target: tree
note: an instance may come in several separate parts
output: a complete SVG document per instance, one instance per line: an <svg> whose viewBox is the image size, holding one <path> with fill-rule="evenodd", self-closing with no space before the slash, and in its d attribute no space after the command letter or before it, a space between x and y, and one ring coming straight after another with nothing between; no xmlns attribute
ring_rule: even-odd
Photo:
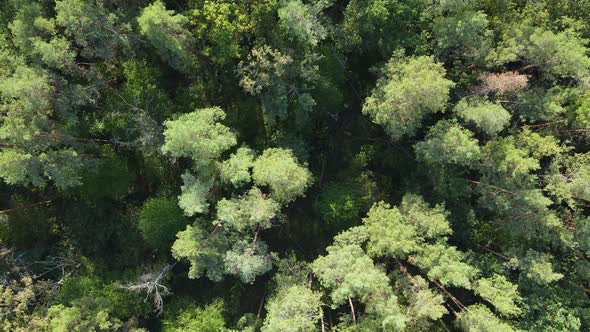
<svg viewBox="0 0 590 332"><path fill-rule="evenodd" d="M360 49L364 56L377 54L387 57L397 48L402 47L412 50L421 48L425 42L421 34L420 23L421 16L427 8L427 4L421 1L406 1L402 2L391 0L380 1L374 0L351 0L343 12L344 18L339 35L342 41L340 47L348 52Z"/></svg>
<svg viewBox="0 0 590 332"><path fill-rule="evenodd" d="M230 156L231 157L220 164L220 176L222 180L227 183L231 183L236 188L251 182L251 176L250 171L253 165L255 155L253 150L247 147L240 147L237 151Z"/></svg>
<svg viewBox="0 0 590 332"><path fill-rule="evenodd" d="M143 237L150 246L157 250L167 250L174 240L176 233L184 228L186 224L185 219L183 215L183 211L179 208L177 200L173 198L161 197L157 198L150 198L144 204L141 210L139 220L138 227Z"/></svg>
<svg viewBox="0 0 590 332"><path fill-rule="evenodd" d="M310 171L299 163L290 150L279 148L269 148L264 151L261 156L257 158L253 165L252 177L257 185L262 186L269 186L271 193L271 197L279 203L289 203L299 196L302 196L307 188L311 185L312 179L312 175Z"/></svg>
<svg viewBox="0 0 590 332"><path fill-rule="evenodd" d="M462 99L455 107L454 112L466 121L474 124L481 130L488 135L492 136L497 134L505 128L509 122L511 117L510 113L499 104L490 102L486 100L474 99Z"/></svg>
<svg viewBox="0 0 590 332"><path fill-rule="evenodd" d="M440 63L436 63L432 57L402 57L398 52L390 60L385 67L383 77L379 79L375 88L365 101L363 107L363 113L369 115L374 123L384 127L386 133L395 141L408 136L413 136L418 128L422 126L422 120L430 114L444 112L448 99L449 89L453 87L454 83L444 78L446 72Z"/></svg>
<svg viewBox="0 0 590 332"><path fill-rule="evenodd" d="M226 330L226 325L224 317L224 303L220 300L216 300L202 308L191 304L184 307L182 307L175 312L173 312L174 316L170 315L163 321L163 331L168 332L196 331L211 332L216 332Z"/></svg>
<svg viewBox="0 0 590 332"><path fill-rule="evenodd" d="M371 296L387 291L389 288L389 280L384 272L375 266L371 258L365 254L360 246L352 244L347 245L334 245L327 248L328 255L318 257L311 265L314 273L319 280L322 286L330 290L330 297L334 308L346 303L352 298L361 300L363 302L369 302Z"/></svg>
<svg viewBox="0 0 590 332"><path fill-rule="evenodd" d="M279 23L279 27L287 37L287 39L295 44L305 47L309 46L314 47L326 36L327 32L323 26L318 16L321 12L327 1L320 1L315 4L305 4L299 0L289 0L283 2L282 6L278 9Z"/></svg>
<svg viewBox="0 0 590 332"><path fill-rule="evenodd" d="M464 254L456 249L455 247L441 244L425 245L422 251L417 254L415 258L415 264L422 269L428 271L427 274L430 279L439 280L441 284L450 286L461 287L471 289L473 280L478 272L478 270L468 264L463 262L464 258Z"/></svg>
<svg viewBox="0 0 590 332"><path fill-rule="evenodd" d="M280 209L280 205L272 199L265 196L258 188L254 187L248 191L245 195L237 199L235 198L228 200L224 198L217 203L217 219L215 223L230 229L241 231L263 229L269 228L273 219L278 213Z"/></svg>
<svg viewBox="0 0 590 332"><path fill-rule="evenodd" d="M305 332L317 331L317 324L319 319L322 314L321 305L321 294L313 291L301 285L293 285L289 287L281 288L266 304L267 315L264 321L261 331L265 332L278 331L294 332L298 331Z"/></svg>
<svg viewBox="0 0 590 332"><path fill-rule="evenodd" d="M425 141L419 142L414 146L418 160L435 165L454 164L467 166L472 165L478 161L481 154L477 139L475 139L470 131L458 125L455 121L441 120L428 131Z"/></svg>
<svg viewBox="0 0 590 332"><path fill-rule="evenodd" d="M505 33L499 46L496 50L491 52L488 58L493 65L501 65L522 59L530 66L539 68L547 79L553 80L564 77L572 77L579 80L588 77L590 68L590 58L587 54L587 49L584 45L585 41L576 32L571 30L555 33L542 28L533 26L528 20L519 25L515 24Z"/></svg>
<svg viewBox="0 0 590 332"><path fill-rule="evenodd" d="M197 165L205 165L209 162L221 156L222 153L236 144L236 138L229 128L220 123L225 117L225 113L218 107L211 107L197 110L191 113L181 115L175 120L168 120L163 123L166 128L164 132L165 142L161 149L163 153L168 154L174 157L190 157Z"/></svg>
<svg viewBox="0 0 590 332"><path fill-rule="evenodd" d="M419 196L408 194L403 198L401 207L399 209L383 202L375 203L363 220L368 236L367 252L373 256L386 256L404 259L411 253L419 252L427 240L435 240L452 232L446 219L447 215L442 206L431 208Z"/></svg>
<svg viewBox="0 0 590 332"><path fill-rule="evenodd" d="M244 27L246 18L238 4L230 2L215 2L205 1L200 8L194 9L191 14L192 22L196 27L196 34L199 40L204 42L202 53L209 57L215 62L222 65L234 59L239 57L240 46L239 43L239 33Z"/></svg>
<svg viewBox="0 0 590 332"><path fill-rule="evenodd" d="M483 64L483 60L490 50L491 44L492 31L488 29L488 22L487 15L480 11L474 11L466 9L452 11L447 15L434 18L432 28L436 51L443 59L454 58L464 58L473 62Z"/></svg>
<svg viewBox="0 0 590 332"><path fill-rule="evenodd" d="M183 209L186 216L191 216L198 214L206 213L209 207L208 199L209 197L209 191L211 190L213 183L213 179L208 179L203 176L195 176L188 172L181 175L184 184L181 187L181 195L178 196L178 205Z"/></svg>
<svg viewBox="0 0 590 332"><path fill-rule="evenodd" d="M208 278L214 281L219 281L223 278L224 270L224 260L226 251L229 249L229 241L224 232L216 228L208 235L197 222L193 225L188 225L185 230L178 233L177 238L172 247L172 255L179 260L186 259L191 265L188 276L193 279L199 278L206 273Z"/></svg>
<svg viewBox="0 0 590 332"><path fill-rule="evenodd" d="M319 196L318 209L323 221L328 224L339 229L344 229L353 224L359 221L361 212L369 207L372 202L376 185L368 176L361 176L356 179L350 179L339 181L332 181L324 185Z"/></svg>
<svg viewBox="0 0 590 332"><path fill-rule="evenodd" d="M267 272L272 268L272 264L270 256L268 253L268 248L265 242L259 240L254 242L241 240L234 243L231 249L227 251L224 259L226 272L230 274L238 276L243 283L253 283L256 277Z"/></svg>
<svg viewBox="0 0 590 332"><path fill-rule="evenodd" d="M468 307L461 313L457 320L457 325L465 332L487 331L510 332L514 331L511 326L497 318L488 308L481 304L477 304Z"/></svg>
<svg viewBox="0 0 590 332"><path fill-rule="evenodd" d="M130 26L121 22L121 18L115 13L109 13L101 2L91 3L80 0L62 0L56 2L55 6L56 14L56 23L65 29L65 34L72 37L78 46L82 48L81 55L87 58L99 58L107 60L111 60L117 52L126 49L130 46L128 35L131 31Z"/></svg>
<svg viewBox="0 0 590 332"><path fill-rule="evenodd" d="M481 296L487 301L493 304L497 311L503 315L507 316L518 315L523 311L516 305L521 301L521 298L517 291L517 286L510 283L503 275L494 274L492 277L479 279L475 284L474 291Z"/></svg>
<svg viewBox="0 0 590 332"><path fill-rule="evenodd" d="M57 332L80 331L106 331L119 329L122 325L121 321L113 317L112 309L109 304L105 299L97 298L85 297L75 302L73 306L66 306L59 304L51 306L48 310L48 316L50 319L51 330Z"/></svg>
<svg viewBox="0 0 590 332"><path fill-rule="evenodd" d="M193 42L193 37L187 27L189 21L186 17L171 10L167 10L161 1L158 0L147 7L143 9L141 14L137 19L141 33L158 52L162 59L173 68L187 74L192 66L193 59L190 52L190 48Z"/></svg>

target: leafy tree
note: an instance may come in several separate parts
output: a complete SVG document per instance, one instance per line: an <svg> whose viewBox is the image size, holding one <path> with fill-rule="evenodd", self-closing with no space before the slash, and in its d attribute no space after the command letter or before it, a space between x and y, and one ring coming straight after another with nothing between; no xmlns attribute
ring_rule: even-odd
<svg viewBox="0 0 590 332"><path fill-rule="evenodd" d="M432 30L435 43L435 48L438 54L443 58L455 57L468 59L477 63L482 63L491 46L492 31L488 29L488 22L487 15L480 11L462 10L452 12L447 16L434 17Z"/></svg>
<svg viewBox="0 0 590 332"><path fill-rule="evenodd" d="M223 278L225 253L229 247L228 239L222 231L216 228L208 235L197 222L193 225L188 225L185 230L178 233L177 238L172 247L172 255L179 260L186 259L191 265L188 276L193 279L199 278L206 273L208 278L214 281L219 281Z"/></svg>
<svg viewBox="0 0 590 332"><path fill-rule="evenodd" d="M174 239L177 232L184 228L185 224L185 219L183 215L183 211L179 208L178 203L174 198L161 197L148 199L144 204L141 210L139 220L138 227L143 237L152 248L159 250L167 250Z"/></svg>
<svg viewBox="0 0 590 332"><path fill-rule="evenodd" d="M191 216L202 213L206 213L209 207L208 198L212 185L212 181L209 179L203 179L203 177L195 176L188 172L181 175L184 184L181 187L182 194L178 196L178 204L187 216Z"/></svg>
<svg viewBox="0 0 590 332"><path fill-rule="evenodd" d="M517 286L512 284L502 275L496 274L489 278L483 278L478 280L474 288L475 292L494 305L498 312L505 316L517 315L521 313L521 309L516 304L521 301L521 298L517 291Z"/></svg>
<svg viewBox="0 0 590 332"><path fill-rule="evenodd" d="M299 285L292 285L292 286L280 289L266 304L267 315L265 319L261 331L265 332L270 331L316 331L318 320L322 314L321 305L321 294Z"/></svg>
<svg viewBox="0 0 590 332"><path fill-rule="evenodd" d="M279 204L271 199L265 196L258 188L254 187L248 191L245 195L238 199L221 199L217 204L217 219L216 223L225 227L239 231L262 229L268 229L271 225L272 219L276 216L280 209Z"/></svg>
<svg viewBox="0 0 590 332"><path fill-rule="evenodd" d="M225 113L218 107L198 109L197 111L179 116L176 120L169 120L164 123L166 128L164 132L165 139L165 143L161 148L164 153L176 157L191 157L193 161L199 165L206 165L208 162L220 157L223 152L236 144L236 137L227 127L220 123L225 117Z"/></svg>
<svg viewBox="0 0 590 332"><path fill-rule="evenodd" d="M589 184L590 178L590 154L586 153L584 154L575 154L571 156L560 158L556 158L551 168L550 172L546 177L547 184L545 189L554 196L558 202L564 202L573 207L578 203L583 204L583 202L590 200Z"/></svg>
<svg viewBox="0 0 590 332"><path fill-rule="evenodd" d="M381 292L386 292L389 287L389 280L384 272L375 266L371 258L365 254L359 245L350 244L348 245L334 245L327 248L328 255L318 257L312 264L312 269L322 285L331 290L330 297L332 301L332 306L335 307L347 303L349 298L359 299L364 302L368 302L372 296Z"/></svg>
<svg viewBox="0 0 590 332"><path fill-rule="evenodd" d="M488 308L483 305L477 304L468 307L461 313L457 320L457 324L464 332L485 331L490 331L509 332L514 330L511 326L497 318Z"/></svg>
<svg viewBox="0 0 590 332"><path fill-rule="evenodd" d="M374 194L374 184L366 177L362 176L357 179L329 182L323 187L319 196L318 209L323 221L331 225L340 228L345 228L358 221L362 210L366 209L372 201Z"/></svg>
<svg viewBox="0 0 590 332"><path fill-rule="evenodd" d="M455 107L454 112L466 121L474 124L485 133L492 136L503 130L509 122L511 117L509 112L499 104L490 102L486 100L470 99L462 99Z"/></svg>
<svg viewBox="0 0 590 332"><path fill-rule="evenodd" d="M51 330L56 332L77 331L111 331L119 329L123 324L117 319L112 317L111 309L107 303L102 299L96 299L85 297L76 302L73 306L65 306L60 304L52 306L48 309L48 316L50 319Z"/></svg>
<svg viewBox="0 0 590 332"><path fill-rule="evenodd" d="M326 1L320 1L315 4L305 4L299 0L291 0L283 2L282 6L278 9L279 23L279 28L283 30L288 39L298 45L307 46L316 46L321 40L325 38L327 31L322 25L317 15L321 11L323 6Z"/></svg>
<svg viewBox="0 0 590 332"><path fill-rule="evenodd" d="M402 2L390 0L381 1L373 0L351 0L343 12L344 18L341 28L342 47L348 51L360 49L366 54L381 54L387 57L397 48L402 47L410 49L421 49L425 41L419 28L421 14L426 10L427 4L421 1L406 1Z"/></svg>
<svg viewBox="0 0 590 332"><path fill-rule="evenodd" d="M416 144L415 148L418 160L433 164L455 164L468 166L478 161L480 157L480 150L477 139L474 138L471 132L463 128L453 121L441 120L428 131L425 141Z"/></svg>
<svg viewBox="0 0 590 332"><path fill-rule="evenodd" d="M384 127L387 134L394 140L399 140L405 136L413 136L418 128L422 126L422 121L427 115L439 112L444 112L448 99L449 88L454 87L454 83L444 78L445 71L441 64L437 63L430 57L403 57L398 53L391 58L384 70L384 76L380 78L373 92L365 101L363 107L363 113L369 115L373 122Z"/></svg>
<svg viewBox="0 0 590 332"><path fill-rule="evenodd" d="M459 287L470 289L472 280L478 272L477 269L464 262L464 254L452 246L438 244L433 245L427 245L423 247L423 251L416 255L415 262L417 266L428 271L427 274L429 278L438 280L444 285Z"/></svg>
<svg viewBox="0 0 590 332"><path fill-rule="evenodd" d="M255 242L241 240L234 243L231 250L227 251L224 261L225 263L225 268L227 273L239 276L240 280L245 283L252 283L256 277L267 272L272 268L272 264L266 243L259 240Z"/></svg>
<svg viewBox="0 0 590 332"><path fill-rule="evenodd" d="M421 319L426 318L430 320L437 320L439 319L448 312L444 305L444 300L442 296L428 287L428 282L423 278L419 276L415 276L410 279L411 284L408 299L409 304L407 317L410 319L419 321Z"/></svg>
<svg viewBox="0 0 590 332"><path fill-rule="evenodd" d="M269 148L264 151L261 156L257 158L253 165L252 177L257 185L264 186L268 186L271 192L271 197L280 203L289 203L299 196L302 196L307 188L311 185L312 180L312 176L309 170L300 164L294 156L291 150L279 148Z"/></svg>
<svg viewBox="0 0 590 332"><path fill-rule="evenodd" d="M495 64L504 64L522 59L529 65L540 69L548 79L556 79L562 77L573 77L577 79L582 79L588 76L590 65L590 59L587 54L587 50L584 45L585 41L577 34L571 30L555 33L539 27L535 27L526 21L520 25L514 25L509 31L505 33L498 49L490 53L489 59Z"/></svg>
<svg viewBox="0 0 590 332"><path fill-rule="evenodd" d="M384 202L376 202L363 220L369 240L367 247L368 253L374 256L391 256L405 259L411 253L419 251L427 239L434 239L452 233L446 218L447 214L442 206L431 208L418 196L408 194L403 198L401 208L392 207Z"/></svg>
<svg viewBox="0 0 590 332"><path fill-rule="evenodd" d="M551 255L537 252L529 249L521 264L523 271L528 279L540 284L548 284L563 278L563 274L554 272L551 261Z"/></svg>
<svg viewBox="0 0 590 332"><path fill-rule="evenodd" d="M240 147L235 153L230 156L231 157L220 164L220 176L223 181L227 183L230 183L236 187L240 187L240 186L251 182L251 176L250 171L253 165L255 155L253 150L247 147Z"/></svg>
<svg viewBox="0 0 590 332"><path fill-rule="evenodd" d="M56 14L55 22L64 28L66 35L71 36L82 49L80 54L86 58L101 58L107 60L112 59L119 50L127 49L129 46L130 25L121 22L121 17L114 13L109 13L101 2L91 3L80 0L62 0L56 2L55 6Z"/></svg>
<svg viewBox="0 0 590 332"><path fill-rule="evenodd" d="M240 49L238 34L239 30L243 29L244 20L246 19L236 3L226 2L215 2L205 1L201 8L194 9L191 13L192 22L196 27L196 36L205 42L203 54L209 57L215 62L222 65L233 59L238 58Z"/></svg>
<svg viewBox="0 0 590 332"><path fill-rule="evenodd" d="M224 303L220 300L216 300L203 308L193 305L189 305L175 312L176 316L167 318L163 322L163 331L168 332L195 331L212 332L225 331L226 325L223 313L224 309Z"/></svg>
<svg viewBox="0 0 590 332"><path fill-rule="evenodd" d="M162 59L173 68L181 72L187 73L192 66L193 59L190 52L190 48L193 41L193 37L187 27L189 20L188 18L171 10L167 10L162 2L158 0L143 9L141 14L137 19L141 33L158 52Z"/></svg>

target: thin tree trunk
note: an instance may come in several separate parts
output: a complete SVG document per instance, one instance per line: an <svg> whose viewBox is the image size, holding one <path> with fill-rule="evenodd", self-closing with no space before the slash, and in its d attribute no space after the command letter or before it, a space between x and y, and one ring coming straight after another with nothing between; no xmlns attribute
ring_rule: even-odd
<svg viewBox="0 0 590 332"><path fill-rule="evenodd" d="M262 309L263 307L264 302L266 295L265 293L261 299L258 310L256 318L256 322L258 322L260 318Z"/></svg>
<svg viewBox="0 0 590 332"><path fill-rule="evenodd" d="M354 323L356 323L356 319L354 307L353 303L351 298L349 296L348 301L349 299L349 303L351 310L352 318Z"/></svg>

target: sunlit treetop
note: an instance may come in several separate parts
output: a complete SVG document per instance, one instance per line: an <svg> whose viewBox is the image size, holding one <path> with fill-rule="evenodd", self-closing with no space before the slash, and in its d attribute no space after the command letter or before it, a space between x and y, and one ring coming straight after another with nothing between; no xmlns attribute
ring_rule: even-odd
<svg viewBox="0 0 590 332"><path fill-rule="evenodd" d="M393 56L384 69L383 77L378 80L377 85L371 94L365 101L363 107L363 113L369 115L373 122L383 127L385 131L394 141L413 136L418 128L422 127L422 122L428 115L439 112L444 112L448 101L450 88L454 86L453 82L445 78L445 70L440 63L436 63L432 57L403 57L398 53Z"/></svg>

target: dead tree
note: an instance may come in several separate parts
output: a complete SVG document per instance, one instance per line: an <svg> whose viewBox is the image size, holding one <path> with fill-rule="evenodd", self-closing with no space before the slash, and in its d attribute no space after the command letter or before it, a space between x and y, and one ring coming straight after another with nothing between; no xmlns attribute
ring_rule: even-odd
<svg viewBox="0 0 590 332"><path fill-rule="evenodd" d="M165 266L158 272L156 269L143 274L139 278L139 283L135 284L119 285L119 288L128 290L134 292L146 292L145 302L151 297L153 298L154 311L158 317L163 312L164 304L163 298L171 293L168 287L164 285L168 273L177 263L169 264Z"/></svg>

